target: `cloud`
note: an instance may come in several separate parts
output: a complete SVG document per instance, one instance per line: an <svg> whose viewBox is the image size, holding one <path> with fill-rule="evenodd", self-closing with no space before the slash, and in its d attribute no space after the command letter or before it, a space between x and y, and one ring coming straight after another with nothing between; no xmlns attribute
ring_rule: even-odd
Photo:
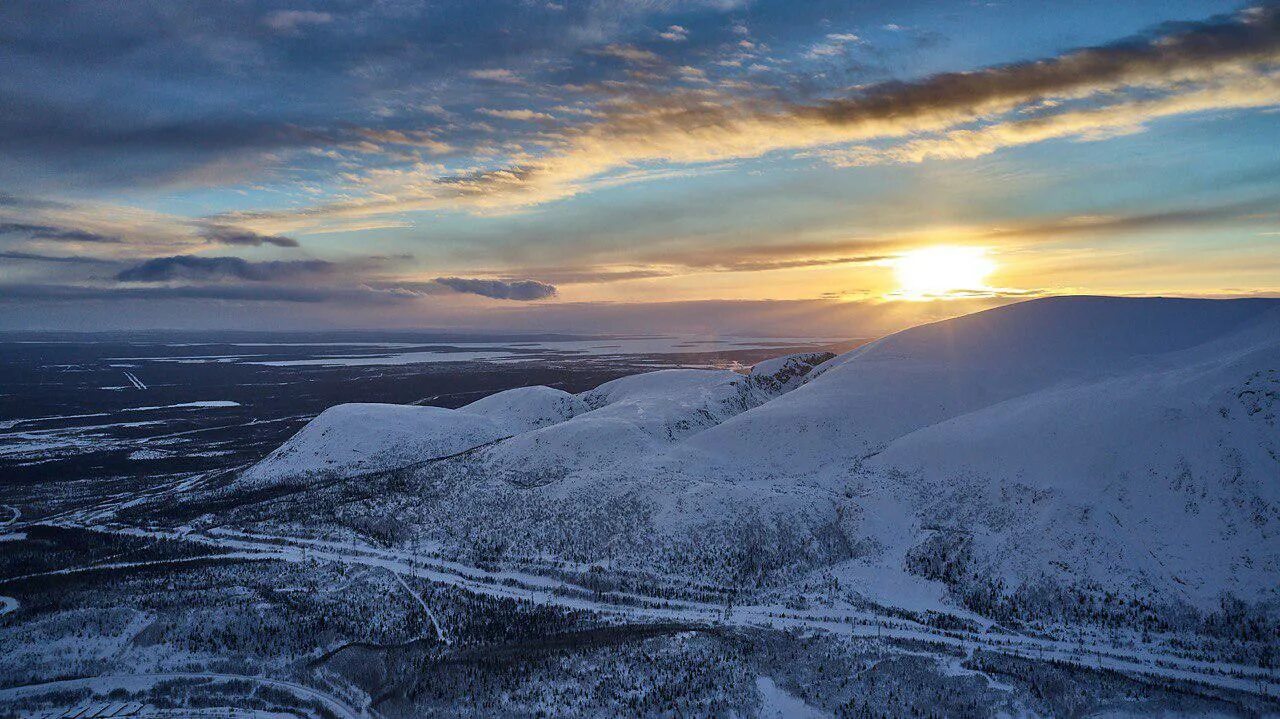
<svg viewBox="0 0 1280 719"><path fill-rule="evenodd" d="M247 214L244 218L277 223L279 227L308 226L334 217L375 215L401 211L439 209L508 210L567 197L590 189L593 183L610 183L609 173L649 163L694 164L760 156L775 151L805 151L875 140L908 143L924 135L960 131L962 126L999 127L985 143L997 147L1019 132L1025 138L1060 134L1093 122L1095 126L1140 122L1150 114L1166 116L1222 107L1257 107L1267 103L1280 60L1280 8L1270 7L1200 22L1167 25L1155 33L1030 62L996 66L971 72L939 74L913 82L888 82L861 88L844 97L805 104L703 88L623 95L609 105L606 117L545 135L546 154L520 157L506 167L426 179L413 175L399 188L383 188L379 194L296 210ZM1040 129L1026 123L1026 108L1038 108Z"/></svg>
<svg viewBox="0 0 1280 719"><path fill-rule="evenodd" d="M492 68L490 69L482 69L472 70L467 73L468 76L475 79L498 83L519 84L524 82L523 78L518 74L510 69L500 68Z"/></svg>
<svg viewBox="0 0 1280 719"><path fill-rule="evenodd" d="M65 264L113 264L113 261L101 258L82 256L57 256L18 251L2 251L0 255L0 259Z"/></svg>
<svg viewBox="0 0 1280 719"><path fill-rule="evenodd" d="M360 139L372 143L409 146L423 149L434 155L444 154L455 150L454 146L435 137L430 131L407 131L391 129L358 128L354 131Z"/></svg>
<svg viewBox="0 0 1280 719"><path fill-rule="evenodd" d="M753 336L876 337L902 328L1009 302L998 298L961 299L942 303L813 300L749 301L720 300L635 303L496 303L464 308L415 301L416 296L356 288L332 289L254 285L105 287L9 284L0 295L0 304L27 307L39 302L40 322L32 323L16 312L0 316L6 328L57 327L92 329L153 326L157 320L171 327L220 327L277 329L283 324L321 328L367 328L368 313L343 314L354 306L381 306L380 319L408 328L443 328L602 333L740 334ZM209 301L253 304L243 315L205 311ZM142 309L173 308L172 314L143 315ZM122 302L142 305L136 312L121 312Z"/></svg>
<svg viewBox="0 0 1280 719"><path fill-rule="evenodd" d="M630 45L620 44L611 44L601 47L590 52L599 56L612 58L635 64L655 64L661 61L660 57L654 52Z"/></svg>
<svg viewBox="0 0 1280 719"><path fill-rule="evenodd" d="M495 299L526 301L546 299L557 295L557 287L538 281L526 280L473 279L454 277L440 277L433 281L438 284L460 293L474 294Z"/></svg>
<svg viewBox="0 0 1280 719"><path fill-rule="evenodd" d="M699 265L689 265L693 268L721 272L756 272L803 268L853 264L870 264L890 259L892 255L857 255L855 256L805 257L777 260L745 259L735 259Z"/></svg>
<svg viewBox="0 0 1280 719"><path fill-rule="evenodd" d="M826 158L837 166L854 166L887 163L918 163L934 159L948 160L977 158L1007 148L1058 139L1100 140L1141 131L1146 123L1164 118L1201 112L1258 108L1280 105L1280 77L1249 77L1211 84L1204 89L1167 97L1122 102L1108 107L1077 110L1063 110L1045 116L999 123L978 129L955 130L937 136L914 140L899 146L883 149L862 147L819 151L815 154Z"/></svg>
<svg viewBox="0 0 1280 719"><path fill-rule="evenodd" d="M671 25L664 31L659 33L658 37L669 42L685 42L688 38L688 31L685 27L678 25Z"/></svg>
<svg viewBox="0 0 1280 719"><path fill-rule="evenodd" d="M467 318L467 327L521 328L553 331L619 333L670 333L792 337L797 336L863 338L877 337L906 327L1008 303L1008 298L961 298L947 303L819 300L714 300L625 303L555 303L535 305L503 305Z"/></svg>
<svg viewBox="0 0 1280 719"><path fill-rule="evenodd" d="M134 207L96 202L70 203L32 202L25 199L16 199L11 213L6 206L0 206L0 239L7 249L50 255L60 254L62 250L53 250L54 246L76 247L78 254L91 254L119 261L134 261L159 256L196 254L218 244L257 244L249 230L226 223L211 222ZM274 235L263 235L262 244L288 245L291 239Z"/></svg>
<svg viewBox="0 0 1280 719"><path fill-rule="evenodd" d="M845 33L835 33L827 35L824 41L813 45L806 51L805 56L810 59L817 59L843 55L847 50L848 45L861 43L861 38L855 34Z"/></svg>
<svg viewBox="0 0 1280 719"><path fill-rule="evenodd" d="M145 283L195 280L200 281L237 280L261 282L291 278L303 275L328 273L334 269L333 263L320 260L252 262L236 257L208 257L183 255L170 257L154 258L124 270L116 275L117 281Z"/></svg>
<svg viewBox="0 0 1280 719"><path fill-rule="evenodd" d="M62 203L46 200L19 196L4 192L0 192L0 207L27 208L42 208L57 207L62 205Z"/></svg>
<svg viewBox="0 0 1280 719"><path fill-rule="evenodd" d="M266 244L284 248L295 248L299 246L299 241L289 237L276 235L264 235L246 229L223 225L212 224L202 227L199 232L200 236L217 244L240 246L261 246Z"/></svg>
<svg viewBox="0 0 1280 719"><path fill-rule="evenodd" d="M502 119L524 121L550 121L556 119L551 114L525 109L510 109L512 110L501 109L479 108L477 112L488 116Z"/></svg>
<svg viewBox="0 0 1280 719"><path fill-rule="evenodd" d="M593 284L714 273L745 273L852 265L874 265L887 263L911 248L942 242L973 244L1016 251L1020 246L1032 244L1039 246L1095 235L1113 237L1171 229L1227 225L1268 227L1280 220L1280 198L1268 197L1205 206L1110 214L1045 216L1002 225L979 224L948 226L923 225L915 228L832 241L798 241L699 249L668 248L626 251L598 264L554 267L527 266L505 270L487 270L483 273L501 276L535 276L558 285ZM1014 295L1024 290L998 290Z"/></svg>
<svg viewBox="0 0 1280 719"><path fill-rule="evenodd" d="M382 158L345 158L344 128L384 121L432 154L472 145L476 132L439 111L471 107L483 96L488 102L512 100L483 94L467 77L496 84L485 91L516 90L530 78L526 103L548 100L557 87L532 83L541 76L591 83L618 70L609 63L595 63L583 52L679 20L699 4L589 0L553 14L536 2L505 0L479 11L469 3L424 3L244 2L223 6L200 0L171 0L159 13L148 3L99 3L92 12L73 11L54 3L0 3L5 74L0 93L0 186L83 195L102 187L115 196L132 189L239 185L236 189L258 197L262 187L309 183L317 177L367 168ZM428 123L443 136L421 140L412 135L415 123ZM415 151L393 147L388 155ZM729 7L712 3L715 12Z"/></svg>
<svg viewBox="0 0 1280 719"><path fill-rule="evenodd" d="M278 32L295 32L303 26L328 24L334 19L331 13L324 12L301 10L279 10L271 13L264 17L263 24Z"/></svg>
<svg viewBox="0 0 1280 719"><path fill-rule="evenodd" d="M13 110L0 117L0 148L8 151L61 149L90 150L198 150L204 153L215 153L245 149L268 149L309 144L325 140L324 134L295 124L266 121L250 117L230 118L216 117L132 123L105 110L99 114L91 114L63 104L0 90L0 102Z"/></svg>
<svg viewBox="0 0 1280 719"><path fill-rule="evenodd" d="M214 283L285 284L316 276L331 277L326 288L308 287L317 292L329 292L350 295L368 294L386 299L404 299L449 293L471 294L501 300L526 301L547 299L557 294L555 285L529 279L486 279L443 277L424 282L409 281L363 280L355 272L394 260L405 260L404 256L372 256L340 264L321 260L251 262L240 257L182 255L149 259L121 271L113 277L117 282L141 284L178 283L182 286L210 289ZM294 295L286 293L283 298L291 302Z"/></svg>
<svg viewBox="0 0 1280 719"><path fill-rule="evenodd" d="M280 157L274 153L328 143L328 132L285 121L252 115L230 116L224 112L206 112L198 116L138 116L107 101L89 108L57 99L0 88L0 106L7 110L0 114L0 153L7 161L0 166L0 182L22 182L35 189L57 181L78 189L106 185L114 189L132 186L165 187L202 186L227 184L263 170Z"/></svg>
<svg viewBox="0 0 1280 719"><path fill-rule="evenodd" d="M210 285L140 286L110 287L78 285L30 284L7 284L0 293L0 303L35 301L75 302L84 301L176 300L181 299L300 303L350 303L383 304L402 302L410 298L392 293L357 287L302 287L298 286L218 284Z"/></svg>
<svg viewBox="0 0 1280 719"><path fill-rule="evenodd" d="M1217 205L1138 213L1110 215L1078 215L1059 218L1050 218L983 230L975 228L968 234L973 237L996 239L1039 238L1055 238L1078 235L1097 234L1113 234L1119 232L1141 232L1169 228L1181 228L1221 223L1274 222L1280 219L1280 197L1267 197Z"/></svg>
<svg viewBox="0 0 1280 719"><path fill-rule="evenodd" d="M21 235L32 239L56 241L93 243L118 243L122 241L120 237L111 235L106 235L81 229L69 228L50 225L15 222L0 222L0 235Z"/></svg>
<svg viewBox="0 0 1280 719"><path fill-rule="evenodd" d="M523 272L524 275L535 274L545 281L559 285L588 284L599 284L641 279L671 277L674 273L669 269L653 267L614 267L587 266L579 267L533 268Z"/></svg>
<svg viewBox="0 0 1280 719"><path fill-rule="evenodd" d="M752 256L751 252L741 253L736 249L730 252L720 251L715 253L718 257L691 255L652 255L646 260L653 264L630 266L594 266L547 268L526 268L519 271L525 274L534 274L562 285L597 284L707 273L743 273L856 264L871 264L891 259L896 255L835 255L805 256L801 254L792 257L772 259ZM839 250L838 245L823 250ZM779 248L779 254L786 252L786 248Z"/></svg>

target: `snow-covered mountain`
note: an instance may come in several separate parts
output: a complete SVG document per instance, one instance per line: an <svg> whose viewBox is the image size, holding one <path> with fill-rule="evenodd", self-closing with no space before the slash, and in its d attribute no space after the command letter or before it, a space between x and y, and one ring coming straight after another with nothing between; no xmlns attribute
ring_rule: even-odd
<svg viewBox="0 0 1280 719"><path fill-rule="evenodd" d="M410 495L373 501L360 510L414 527L413 541L489 556L551 556L682 575L746 588L784 584L816 571L844 576L870 599L889 604L929 603L945 589L975 608L1069 596L1212 609L1224 592L1259 605L1280 601L1280 300L1227 301L1074 297L1036 300L907 330L834 358L798 356L764 362L749 374L694 370L663 371L623 378L576 396L541 387L499 393L460 410L347 404L324 413L229 489L290 483L305 490L310 479L406 467Z"/></svg>
<svg viewBox="0 0 1280 719"><path fill-rule="evenodd" d="M502 439L507 440L497 452L527 470L546 466L549 472L575 468L589 456L628 458L704 430L793 388L805 373L834 355L822 352L779 357L747 376L728 371L664 370L620 378L578 395L539 385L498 392L456 410L433 407L362 403L333 406L314 419L285 444L241 476L241 486L303 481L309 476L328 476L385 470L447 457Z"/></svg>
<svg viewBox="0 0 1280 719"><path fill-rule="evenodd" d="M285 444L245 472L241 478L241 485L264 485L302 476L320 474L354 474L414 463L424 459L451 455L514 433L512 425L505 421L492 419L481 413L463 413L436 407L364 403L336 405L317 416Z"/></svg>

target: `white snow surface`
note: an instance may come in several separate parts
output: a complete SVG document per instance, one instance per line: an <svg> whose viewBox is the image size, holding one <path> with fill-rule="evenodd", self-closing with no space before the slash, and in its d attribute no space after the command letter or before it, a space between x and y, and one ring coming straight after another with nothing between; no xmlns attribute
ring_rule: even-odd
<svg viewBox="0 0 1280 719"><path fill-rule="evenodd" d="M725 370L671 369L629 376L608 382L582 395L584 402L593 409L590 416L621 419L634 424L656 438L670 442L674 442L716 425L728 418L767 401L772 395L758 389L748 376Z"/></svg>
<svg viewBox="0 0 1280 719"><path fill-rule="evenodd" d="M802 700L782 689L769 677L761 676L756 678L756 687L761 701L758 713L759 719L827 719L830 715L807 704Z"/></svg>
<svg viewBox="0 0 1280 719"><path fill-rule="evenodd" d="M595 411L565 422L518 435L488 448L478 455L488 477L520 486L538 486L562 479L572 473L606 474L619 468L617 463L633 461L636 457L652 456L660 450L661 442L637 424L615 416L598 416Z"/></svg>
<svg viewBox="0 0 1280 719"><path fill-rule="evenodd" d="M509 435L511 431L505 424L483 416L435 407L365 403L349 403L327 409L306 425L291 439L241 476L240 486L260 486L308 477L358 473L397 467L451 455Z"/></svg>
<svg viewBox="0 0 1280 719"><path fill-rule="evenodd" d="M246 476L260 478L325 468L352 472L443 456L494 443L457 460L497 491L514 486L536 498L571 502L584 513L624 497L644 497L653 535L696 537L697 543L732 542L734 517L772 517L778 530L823 541L825 562L842 565L845 577L864 579L873 598L910 588L910 605L927 606L938 600L930 585L898 575L910 550L944 531L970 536L975 567L1011 585L1043 579L1104 586L1123 593L1154 593L1211 609L1224 591L1255 601L1280 601L1280 424L1280 301L1069 297L1030 301L903 331L834 358L803 376L808 359L782 358L761 364L748 376L712 370L668 370L621 378L575 397L542 387L509 391L458 410L353 404L328 410Z"/></svg>
<svg viewBox="0 0 1280 719"><path fill-rule="evenodd" d="M502 391L488 396L462 407L460 411L485 417L504 423L512 428L512 433L530 431L568 420L589 410L584 401L578 397L562 390L543 386L529 386Z"/></svg>

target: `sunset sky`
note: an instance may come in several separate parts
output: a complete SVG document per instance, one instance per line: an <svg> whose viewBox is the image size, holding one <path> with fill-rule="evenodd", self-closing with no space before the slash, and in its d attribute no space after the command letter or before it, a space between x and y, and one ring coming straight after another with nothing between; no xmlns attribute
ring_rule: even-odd
<svg viewBox="0 0 1280 719"><path fill-rule="evenodd" d="M510 0L503 2L65 2L16 0L0 8L0 329L429 327L579 330L750 332L848 337L1011 300L1048 294L1280 295L1280 5L1182 0L1107 2L796 2L792 0Z"/></svg>

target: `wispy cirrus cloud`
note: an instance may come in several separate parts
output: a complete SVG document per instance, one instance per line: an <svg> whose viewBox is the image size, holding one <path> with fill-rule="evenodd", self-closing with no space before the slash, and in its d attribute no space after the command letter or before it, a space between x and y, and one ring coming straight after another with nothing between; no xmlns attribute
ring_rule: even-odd
<svg viewBox="0 0 1280 719"><path fill-rule="evenodd" d="M270 13L263 18L263 24L278 32L290 33L295 32L307 26L329 24L334 20L334 16L328 12L305 10L279 10Z"/></svg>
<svg viewBox="0 0 1280 719"><path fill-rule="evenodd" d="M95 285L17 283L6 285L0 295L0 304L31 301L50 302L79 302L87 300L109 302L177 300L227 300L260 303L339 303L384 304L404 303L409 298L389 292L375 290L365 287L280 285L270 284L214 284L105 286Z"/></svg>
<svg viewBox="0 0 1280 719"><path fill-rule="evenodd" d="M60 242L93 243L118 243L123 240L118 236L105 234L82 229L43 224L37 224L22 222L0 222L0 235L14 235L39 240L46 240Z"/></svg>
<svg viewBox="0 0 1280 719"><path fill-rule="evenodd" d="M211 8L200 0L174 0L163 14L133 3L73 14L23 0L0 6L0 106L0 186L41 196L41 200L0 195L0 248L8 283L64 283L92 298L186 296L409 302L438 307L552 308L577 301L816 295L848 286L883 296L887 261L915 245L950 242L988 247L1014 265L1047 267L1056 288L1125 289L1061 278L1139 276L1146 249L1193 274L1206 264L1188 256L1220 240L1228 245L1214 286L1263 285L1268 264L1264 234L1280 220L1262 204L1214 202L1275 192L1274 176L1224 187L1217 181L1266 163L1268 108L1280 107L1280 31L1275 4L1197 22L1165 23L1113 43L1106 40L1181 11L1151 0L1125 6L1083 3L1048 22L992 4L960 6L946 22L910 3L893 9L755 0L748 12L722 1L551 3L502 0L480 9L457 3L239 3ZM378 263L351 259L371 246L420 259ZM1064 141L1112 140L1126 172L1112 173L1110 153ZM1106 251L1090 265L1073 255L1086 245ZM968 162L1035 143L1052 143L1039 150ZM1150 131L1167 145L1118 138ZM1063 36L1093 47L1061 52ZM997 16L1015 24L993 30Z"/></svg>
<svg viewBox="0 0 1280 719"><path fill-rule="evenodd" d="M305 227L336 217L371 215L417 209L510 209L561 198L580 192L619 169L650 163L695 164L878 140L894 142L940 132L932 141L993 151L1001 146L1104 131L1133 131L1151 119L1216 109L1258 108L1276 104L1275 85L1280 63L1280 9L1268 6L1202 22L1165 26L1152 34L1036 60L963 73L944 73L913 82L890 82L863 88L847 96L803 104L718 90L673 90L620 99L607 107L604 119L564 128L546 139L546 153L521 155L504 167L427 178L372 196L281 212L240 213L232 218L273 228ZM934 156L944 150L928 148L929 139L888 150L888 157ZM1040 107L1041 115L1029 121L1022 110ZM973 123L984 125L976 130L960 129Z"/></svg>
<svg viewBox="0 0 1280 719"><path fill-rule="evenodd" d="M518 73L508 68L487 68L472 70L467 73L468 77L478 80L500 83L513 84L521 84L525 82L524 78Z"/></svg>
<svg viewBox="0 0 1280 719"><path fill-rule="evenodd" d="M620 44L611 44L589 51L595 55L611 58L634 64L646 65L660 63L662 59L656 52L631 45Z"/></svg>
<svg viewBox="0 0 1280 719"><path fill-rule="evenodd" d="M553 115L528 109L503 109L479 108L476 112L491 117L508 120L527 121L550 121L555 119Z"/></svg>
<svg viewBox="0 0 1280 719"><path fill-rule="evenodd" d="M199 232L200 236L212 242L224 245L247 246L257 247L267 245L285 248L295 248L299 246L299 242L295 239L289 237L277 235L265 235L241 228L215 224L201 226Z"/></svg>
<svg viewBox="0 0 1280 719"><path fill-rule="evenodd" d="M1227 225L1269 227L1280 220L1280 197L1268 197L1180 208L1091 214L1049 215L993 224L923 224L894 231L826 241L787 241L722 248L685 249L678 246L660 249L621 250L599 263L557 267L524 266L505 271L490 269L485 273L505 277L535 276L561 285L594 284L717 273L750 273L841 266L887 266L904 252L931 243L944 242L989 247L1001 252L1016 252L1031 246L1039 248L1091 238ZM1027 290L1009 289L1011 296Z"/></svg>
<svg viewBox="0 0 1280 719"><path fill-rule="evenodd" d="M1175 228L1191 228L1226 223L1268 226L1280 219L1280 197L1267 197L1211 205L1205 205L1153 211L1104 214L1075 215L1009 223L996 227L968 229L968 236L995 240L1019 239L1067 238L1080 235L1103 235L1121 232L1136 232Z"/></svg>
<svg viewBox="0 0 1280 719"><path fill-rule="evenodd" d="M78 250L116 260L143 259L161 254L187 254L219 247L271 247L289 249L300 247L298 239L284 235L260 233L234 224L189 218L110 204L57 202L7 195L0 203L0 244L12 251L49 255L51 251L65 252Z"/></svg>

